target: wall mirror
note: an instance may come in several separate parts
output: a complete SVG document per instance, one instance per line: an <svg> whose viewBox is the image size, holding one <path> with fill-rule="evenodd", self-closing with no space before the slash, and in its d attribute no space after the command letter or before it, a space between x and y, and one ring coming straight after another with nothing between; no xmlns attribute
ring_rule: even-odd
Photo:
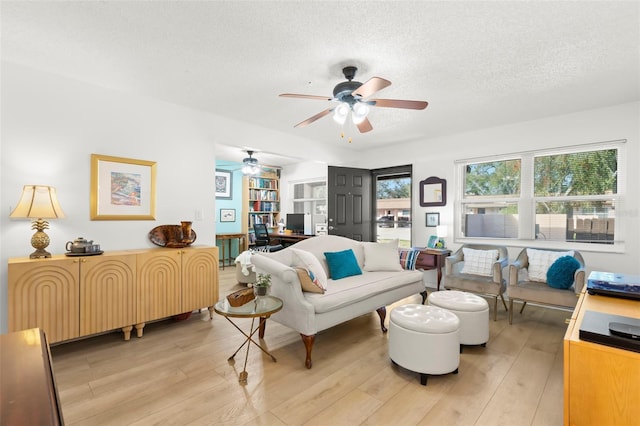
<svg viewBox="0 0 640 426"><path fill-rule="evenodd" d="M446 205L446 180L435 177L432 176L424 180L420 181L420 205L424 207L429 206L442 206Z"/></svg>

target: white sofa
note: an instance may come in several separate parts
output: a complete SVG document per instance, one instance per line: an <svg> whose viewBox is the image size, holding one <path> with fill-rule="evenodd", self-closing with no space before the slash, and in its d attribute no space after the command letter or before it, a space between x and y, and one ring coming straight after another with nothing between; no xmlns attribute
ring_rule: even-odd
<svg viewBox="0 0 640 426"><path fill-rule="evenodd" d="M403 270L400 266L397 250L389 256L392 264L394 259L398 266L397 270L377 270L372 264L373 250L377 248L376 243L365 243L338 236L325 235L306 239L275 253L258 253L253 256L252 261L257 273L270 274L272 278L270 294L283 300L283 309L269 318L293 329L300 333L306 349L305 365L308 369L312 367L311 353L316 333L375 310L380 317L382 331L387 332L384 322L386 315L386 306L402 299L424 291L423 272ZM299 260L296 249L313 254L328 277L325 293L315 293L303 291L299 277L295 267ZM342 251L349 249L353 251L363 274L335 280L331 279L324 253ZM366 263L365 252L370 254L369 263Z"/></svg>

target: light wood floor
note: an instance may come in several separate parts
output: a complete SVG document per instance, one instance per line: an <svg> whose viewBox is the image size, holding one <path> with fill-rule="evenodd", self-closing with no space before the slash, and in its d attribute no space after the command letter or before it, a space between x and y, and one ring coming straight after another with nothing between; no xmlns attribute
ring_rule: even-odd
<svg viewBox="0 0 640 426"><path fill-rule="evenodd" d="M242 385L237 381L244 359L244 349L237 354L235 364L226 360L243 341L243 336L220 315L210 320L206 311L181 322L164 321L146 325L143 338L125 342L117 332L52 347L53 365L66 425L220 425L510 425L561 425L563 420L562 347L567 312L528 306L522 315L514 313L514 324L509 327L506 312L500 306L497 322L490 321L490 339L486 347L467 347L461 355L459 374L430 377L426 387L420 385L418 375L392 365L387 354L387 336L380 332L378 314L372 313L318 334L313 351L313 369L304 368L304 347L297 333L274 322L268 322L264 343L277 358L277 363L252 346L248 360L248 384ZM233 268L227 268L221 275L221 297L235 289ZM418 295L399 303L421 301ZM248 329L250 320L241 320L240 324Z"/></svg>

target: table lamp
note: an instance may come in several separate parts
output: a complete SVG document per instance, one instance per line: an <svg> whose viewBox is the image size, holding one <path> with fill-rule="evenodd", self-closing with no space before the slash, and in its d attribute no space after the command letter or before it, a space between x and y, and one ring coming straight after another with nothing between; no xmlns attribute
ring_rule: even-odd
<svg viewBox="0 0 640 426"><path fill-rule="evenodd" d="M34 219L32 223L32 229L37 230L31 239L31 244L36 250L29 256L31 259L50 258L51 254L44 249L49 246L50 241L49 236L43 231L49 228L48 222L43 219L61 218L65 217L58 201L55 188L49 186L31 185L25 185L19 203L10 214L10 218L29 218Z"/></svg>
<svg viewBox="0 0 640 426"><path fill-rule="evenodd" d="M445 242L444 238L447 236L448 230L447 226L445 225L440 225L436 227L436 234L438 238L437 248L445 249Z"/></svg>

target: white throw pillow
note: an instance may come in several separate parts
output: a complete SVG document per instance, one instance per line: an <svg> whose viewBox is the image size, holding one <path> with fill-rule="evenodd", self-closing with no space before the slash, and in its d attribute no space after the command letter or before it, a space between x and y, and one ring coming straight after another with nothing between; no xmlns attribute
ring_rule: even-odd
<svg viewBox="0 0 640 426"><path fill-rule="evenodd" d="M300 266L311 272L317 281L317 283L323 290L327 290L327 276L320 262L312 253L302 250L291 248L290 249L293 253L293 266Z"/></svg>
<svg viewBox="0 0 640 426"><path fill-rule="evenodd" d="M363 242L364 256L364 271L402 271L403 269L400 264L398 248L398 240L395 239L387 243Z"/></svg>
<svg viewBox="0 0 640 426"><path fill-rule="evenodd" d="M478 250L467 248L463 248L464 264L461 273L466 274L488 276L492 276L492 269L493 265L498 258L499 253L497 249L487 250Z"/></svg>
<svg viewBox="0 0 640 426"><path fill-rule="evenodd" d="M560 252L544 250L539 250L527 248L526 250L529 264L528 270L529 280L546 283L547 273L550 266L559 258L565 256L574 256L574 251L572 250L564 252Z"/></svg>

